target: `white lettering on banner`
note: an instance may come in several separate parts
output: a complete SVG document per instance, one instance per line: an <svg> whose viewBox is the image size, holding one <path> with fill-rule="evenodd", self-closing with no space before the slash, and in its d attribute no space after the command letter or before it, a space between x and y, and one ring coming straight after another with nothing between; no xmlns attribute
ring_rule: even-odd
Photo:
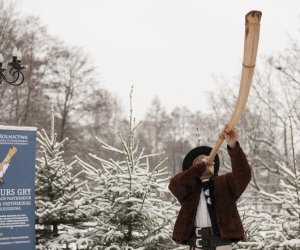
<svg viewBox="0 0 300 250"><path fill-rule="evenodd" d="M12 196L16 194L17 192L17 195L22 195L20 196L25 195L23 196L29 195L27 196L31 195L31 188L27 188L25 189L17 189L17 191L16 193L15 189L0 189L0 196ZM0 197L0 201L1 199L3 197Z"/></svg>
<svg viewBox="0 0 300 250"><path fill-rule="evenodd" d="M31 198L32 200L31 193L32 195L31 188L23 188L21 189L0 189L0 211L18 211L22 210L21 206L30 206L32 205ZM1 220L1 215L0 218Z"/></svg>
<svg viewBox="0 0 300 250"><path fill-rule="evenodd" d="M28 145L28 137L27 135L13 134L0 134L0 144L7 145L7 144L12 145Z"/></svg>
<svg viewBox="0 0 300 250"><path fill-rule="evenodd" d="M29 236L19 236L15 237L6 237L0 238L0 245L6 245L21 244L25 244L23 243L27 244L31 242L29 238Z"/></svg>
<svg viewBox="0 0 300 250"><path fill-rule="evenodd" d="M12 135L0 134L0 139L6 139L21 140L28 140L28 139L27 135Z"/></svg>
<svg viewBox="0 0 300 250"><path fill-rule="evenodd" d="M10 196L15 195L15 189L0 189L0 195L3 196Z"/></svg>
<svg viewBox="0 0 300 250"><path fill-rule="evenodd" d="M7 228L15 228L30 227L29 222L28 216L25 214L20 214L16 215L8 215L0 216L0 229Z"/></svg>
<svg viewBox="0 0 300 250"><path fill-rule="evenodd" d="M30 195L31 189L31 188L27 189L18 189L17 192L18 195Z"/></svg>

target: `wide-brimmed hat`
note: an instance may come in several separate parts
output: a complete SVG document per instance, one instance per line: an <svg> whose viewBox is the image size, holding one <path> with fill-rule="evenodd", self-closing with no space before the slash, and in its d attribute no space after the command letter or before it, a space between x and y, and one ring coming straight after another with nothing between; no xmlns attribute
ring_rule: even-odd
<svg viewBox="0 0 300 250"><path fill-rule="evenodd" d="M183 161L182 168L183 171L187 169L192 166L194 159L200 155L205 155L209 156L210 152L211 152L212 148L208 146L201 146L197 147L188 152ZM217 153L214 159L215 164L214 167L214 175L216 175L218 174L220 162L218 154Z"/></svg>

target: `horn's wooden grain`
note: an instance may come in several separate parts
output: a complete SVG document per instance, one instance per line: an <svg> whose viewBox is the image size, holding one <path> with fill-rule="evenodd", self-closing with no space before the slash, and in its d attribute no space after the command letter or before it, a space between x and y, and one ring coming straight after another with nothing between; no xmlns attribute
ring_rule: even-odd
<svg viewBox="0 0 300 250"><path fill-rule="evenodd" d="M225 130L228 132L232 130L240 119L246 105L249 93L254 72L257 53L259 37L260 27L260 22L262 14L260 11L250 11L245 17L246 22L245 27L244 51L242 72L238 97L236 104L235 109L229 121L225 126ZM209 160L213 160L224 140L223 135L222 137L221 132L214 147L213 148L209 156Z"/></svg>

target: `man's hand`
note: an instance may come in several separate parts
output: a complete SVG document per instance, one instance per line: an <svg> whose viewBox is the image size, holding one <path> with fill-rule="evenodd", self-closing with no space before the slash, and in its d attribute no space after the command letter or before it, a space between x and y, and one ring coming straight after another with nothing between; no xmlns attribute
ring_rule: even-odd
<svg viewBox="0 0 300 250"><path fill-rule="evenodd" d="M227 125L226 125L221 134L226 140L226 141L229 146L230 147L234 149L236 144L237 139L238 137L237 132L235 126L228 134L226 131Z"/></svg>
<svg viewBox="0 0 300 250"><path fill-rule="evenodd" d="M211 177L214 173L214 161L210 161L208 160L208 156L204 155L200 155L194 159L193 164L194 165L204 162L206 166L206 170L205 171L200 178L203 180L203 179L207 179Z"/></svg>
<svg viewBox="0 0 300 250"><path fill-rule="evenodd" d="M214 163L215 165L214 161L210 161L208 160L208 156L206 156L202 158L202 160L205 164L206 165L206 169L205 171L200 178L203 180L203 179L207 179L211 177L214 173Z"/></svg>

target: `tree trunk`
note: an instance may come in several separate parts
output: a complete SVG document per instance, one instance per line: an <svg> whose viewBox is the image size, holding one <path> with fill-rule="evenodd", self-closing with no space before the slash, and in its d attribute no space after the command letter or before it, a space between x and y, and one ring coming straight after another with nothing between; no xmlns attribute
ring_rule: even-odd
<svg viewBox="0 0 300 250"><path fill-rule="evenodd" d="M53 234L54 236L58 236L58 225L59 224L55 223L51 226L53 226Z"/></svg>

